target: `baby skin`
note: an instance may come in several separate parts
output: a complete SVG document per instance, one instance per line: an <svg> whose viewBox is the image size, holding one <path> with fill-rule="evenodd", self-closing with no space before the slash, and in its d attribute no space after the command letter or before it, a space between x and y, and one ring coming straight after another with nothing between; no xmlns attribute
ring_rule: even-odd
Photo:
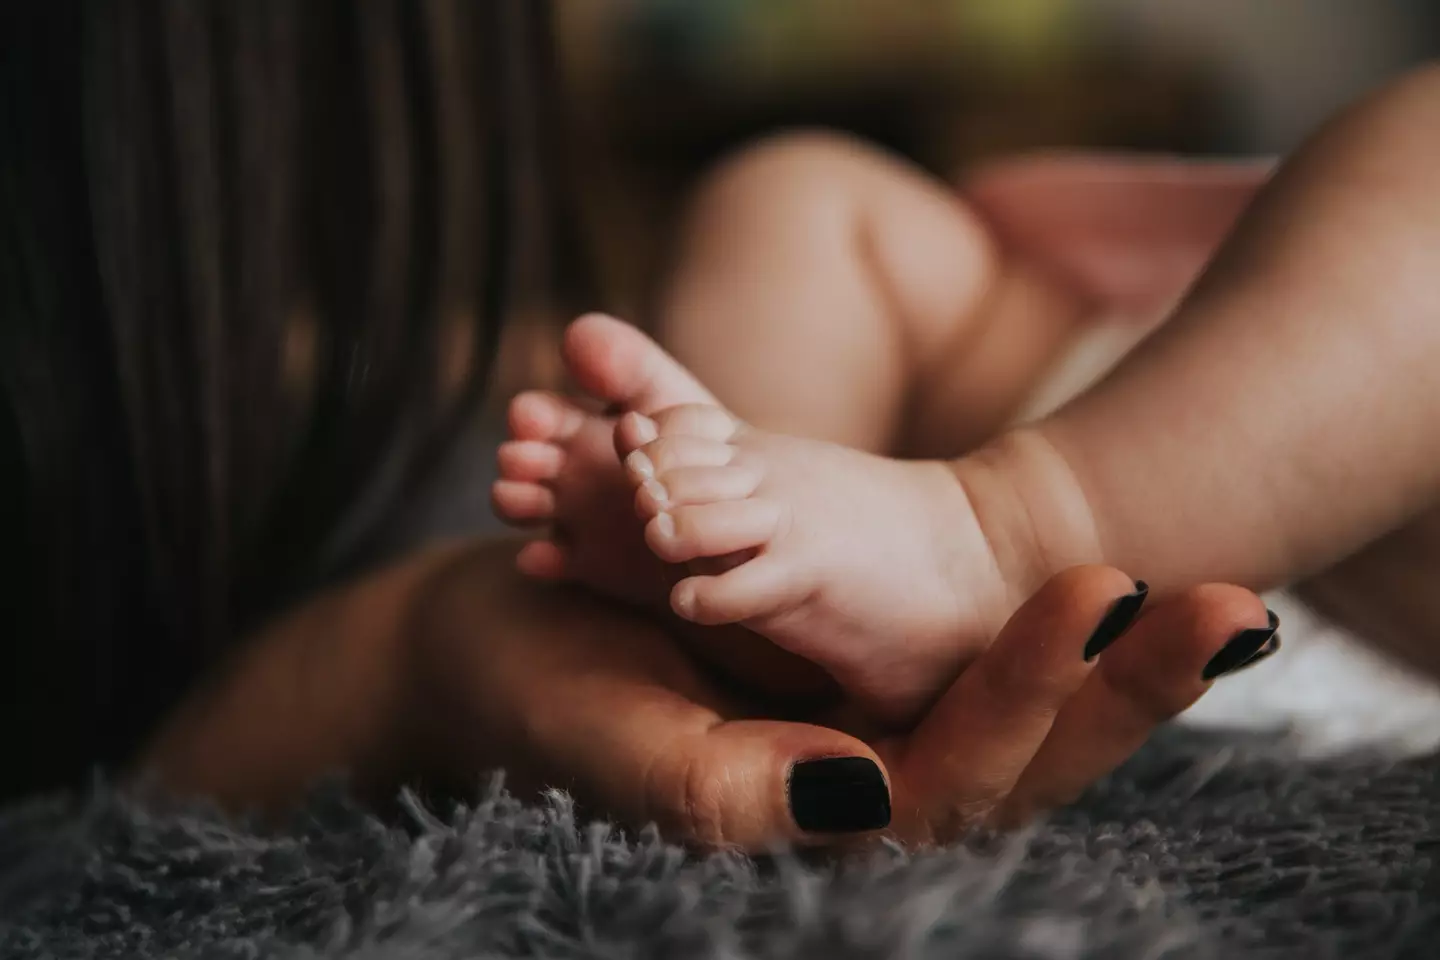
<svg viewBox="0 0 1440 960"><path fill-rule="evenodd" d="M750 683L787 696L817 691L815 663L883 725L907 725L991 639L1011 612L1052 572L1093 558L1087 525L1074 497L1029 505L1006 483L992 482L987 456L949 460L996 430L1079 317L1090 311L1153 313L1177 297L1266 173L1262 167L1173 169L1159 164L1059 164L1051 174L1022 165L1008 178L988 177L973 194L1022 255L998 256L992 224L980 221L953 193L889 158L846 141L812 135L764 146L719 175L697 204L692 241L667 295L666 335L747 409L739 416L660 346L630 326L600 315L581 318L566 333L562 352L572 381L614 416L600 416L551 394L526 393L514 400L493 497L498 514L516 524L549 524L553 536L527 545L519 563L532 576L567 578L693 624L746 626L795 656L777 659L751 636L687 629L695 648ZM964 392L917 369L889 378L887 342L916 340L929 352L949 352ZM940 431L881 430L874 414L898 407L902 392L929 395L915 420ZM1022 443L1028 487L1051 487L1042 475L1060 467L1039 445ZM897 460L878 454L928 448L930 459ZM796 333L807 343L804 365L774 360L797 354ZM1133 263L1147 256L1153 268L1137 279ZM726 261L728 249L753 254L741 263ZM734 314L751 326L725 332ZM733 303L747 291L764 292L762 299ZM818 317L831 326L805 330ZM894 306L878 290L897 292Z"/></svg>
<svg viewBox="0 0 1440 960"><path fill-rule="evenodd" d="M681 323L718 289L742 297L765 288L796 318L739 340L740 353L771 336L761 358L701 376L711 388L744 374L788 403L756 412L737 408L743 392L727 386L728 410L653 343L613 321L587 317L567 335L566 358L576 382L621 419L592 418L554 398L521 397L513 410L518 445L503 452L496 505L510 520L554 521L559 539L532 545L521 562L535 575L573 577L607 590L628 582L628 596L703 623L739 622L821 665L884 718L902 723L981 648L1020 601L1057 569L1099 562L1142 576L1160 594L1220 581L1266 590L1330 568L1386 534L1424 521L1440 502L1440 377L1440 328L1434 310L1440 230L1440 185L1433 172L1440 145L1440 72L1432 68L1404 78L1339 115L1276 172L1167 322L1101 381L1051 415L925 460L891 461L876 456L904 443L872 414L798 430L789 425L862 399L887 398L892 406L945 392L920 371L887 393L885 342L923 341L924 331L877 324L852 310L866 288L833 271L792 281L812 292L848 291L829 311L796 311L783 276L769 286L721 270L724 283L678 280L661 330L667 346L694 366L723 332L715 325ZM1004 328L983 308L952 355L962 365ZM803 332L787 351L774 345L817 317L843 317L855 326ZM589 537L639 510L628 544ZM589 515L594 490L625 491ZM764 312L747 304L733 308L741 321ZM1053 313L1030 315L1053 330Z"/></svg>
<svg viewBox="0 0 1440 960"><path fill-rule="evenodd" d="M899 461L816 440L783 436L745 424L719 404L685 369L638 329L597 314L579 319L566 331L564 356L573 379L600 402L624 412L617 419L589 413L553 394L528 393L513 400L510 417L514 439L500 449L501 477L493 493L498 511L512 521L553 522L559 536L527 544L518 561L533 576L573 579L636 604L668 609L689 623L705 626L741 624L802 658L820 665L882 722L902 722L920 712L937 691L935 678L953 676L961 662L978 652L1003 623L1020 586L1006 582L952 466L941 461Z"/></svg>

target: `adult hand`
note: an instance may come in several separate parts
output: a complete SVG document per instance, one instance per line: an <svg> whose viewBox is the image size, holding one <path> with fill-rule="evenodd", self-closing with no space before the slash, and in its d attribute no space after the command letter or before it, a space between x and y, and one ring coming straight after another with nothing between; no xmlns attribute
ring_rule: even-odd
<svg viewBox="0 0 1440 960"><path fill-rule="evenodd" d="M1189 707L1215 682L1272 654L1279 647L1278 622L1255 594L1233 585L1204 585L1143 608L1129 630L1089 661L1084 654L1122 623L1133 581L1111 567L1078 567L1057 575L1019 609L984 655L961 675L912 735L882 743L878 749L890 768L896 802L894 832L909 842L943 842L978 822L1008 827L1076 799L1094 781L1114 769L1144 743L1156 727Z"/></svg>
<svg viewBox="0 0 1440 960"><path fill-rule="evenodd" d="M1274 624L1258 597L1238 587L1207 586L1155 602L1097 658L1084 655L1135 606L1133 581L1110 567L1078 568L1058 575L1018 611L989 650L961 676L911 734L871 741L816 723L773 720L780 707L743 703L713 682L663 630L606 605L509 575L509 544L479 547L437 577L415 608L409 651L415 696L405 711L414 725L402 743L429 747L414 757L431 770L463 781L486 769L505 767L520 792L548 786L567 788L594 812L634 824L655 821L668 836L700 845L762 850L781 843L817 844L884 828L904 842L943 842L980 823L1012 824L1073 797L1132 753L1156 726L1196 701L1221 668L1240 666L1274 648Z"/></svg>

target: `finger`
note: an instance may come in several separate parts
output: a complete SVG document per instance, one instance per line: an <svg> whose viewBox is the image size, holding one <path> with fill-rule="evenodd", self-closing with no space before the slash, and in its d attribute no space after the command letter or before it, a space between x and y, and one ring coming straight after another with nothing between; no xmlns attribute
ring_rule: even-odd
<svg viewBox="0 0 1440 960"><path fill-rule="evenodd" d="M646 768L650 774L645 808L666 833L708 849L735 848L764 853L788 845L817 846L854 841L858 836L887 828L891 818L890 790L883 764L868 746L838 731L808 724L766 720L734 720L714 726L702 736L669 741L658 763ZM634 731L654 739L653 727Z"/></svg>
<svg viewBox="0 0 1440 960"><path fill-rule="evenodd" d="M478 553L439 575L416 610L416 682L423 693L414 719L421 741L445 747L427 758L405 758L445 778L471 778L476 770L505 768L518 794L554 787L568 788L582 805L633 827L656 821L672 839L763 852L785 843L812 844L865 834L889 821L887 775L872 750L844 733L806 724L744 719L662 627L576 593L543 588L516 577L494 577L488 564L513 547L500 545L501 552ZM490 625L477 636L476 624Z"/></svg>
<svg viewBox="0 0 1440 960"><path fill-rule="evenodd" d="M543 753L560 761L575 794L612 816L635 826L654 821L666 837L709 849L732 848L764 853L786 845L820 845L882 829L890 823L890 795L883 764L865 744L837 731L806 724L764 720L728 720L666 685L608 670L602 689L588 673L571 692L563 680L555 684L556 696L546 698L545 732L554 739L540 746Z"/></svg>
<svg viewBox="0 0 1440 960"><path fill-rule="evenodd" d="M1157 726L1189 708L1218 677L1211 676L1216 669L1257 662L1277 649L1279 639L1261 598L1240 587L1208 584L1156 604L1120 639L1100 656L1096 668L1058 715L1049 734L998 813L997 821L1006 826L1018 825L1038 812L1070 803L1095 781L1115 768L1143 744Z"/></svg>
<svg viewBox="0 0 1440 960"><path fill-rule="evenodd" d="M1116 630L1115 610L1133 617L1136 602L1124 599L1138 592L1133 580L1112 567L1076 567L1054 577L1010 618L991 647L959 677L907 740L900 742L898 759L892 758L897 805L897 833L908 839L947 841L982 819L1009 794L1049 732L1056 715L1085 680L1095 661L1085 659L1093 635Z"/></svg>

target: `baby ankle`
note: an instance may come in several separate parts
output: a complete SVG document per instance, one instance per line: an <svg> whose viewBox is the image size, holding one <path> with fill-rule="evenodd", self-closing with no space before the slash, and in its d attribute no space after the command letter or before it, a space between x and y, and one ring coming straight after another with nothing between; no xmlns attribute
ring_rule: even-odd
<svg viewBox="0 0 1440 960"><path fill-rule="evenodd" d="M1104 562L1094 514L1081 486L1059 450L1036 428L1019 428L1005 434L971 454L954 462L952 467L967 496L1002 577L1011 592L1011 603L1020 603L1056 574L1071 567Z"/></svg>

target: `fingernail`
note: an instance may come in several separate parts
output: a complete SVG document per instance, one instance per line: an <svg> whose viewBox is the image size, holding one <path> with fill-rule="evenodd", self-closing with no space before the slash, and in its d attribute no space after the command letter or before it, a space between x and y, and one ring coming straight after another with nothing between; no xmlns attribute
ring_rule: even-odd
<svg viewBox="0 0 1440 960"><path fill-rule="evenodd" d="M659 535L667 539L674 538L676 530L674 520L668 513L661 513L656 516L654 521Z"/></svg>
<svg viewBox="0 0 1440 960"><path fill-rule="evenodd" d="M642 452L638 450L633 452L626 458L625 465L628 471L633 475L639 478L645 479L654 478L654 466L648 457Z"/></svg>
<svg viewBox="0 0 1440 960"><path fill-rule="evenodd" d="M1148 595L1148 584L1143 581L1135 581L1135 588L1133 592L1119 598L1112 605L1085 645L1084 652L1085 661L1091 661L1123 635L1139 613Z"/></svg>
<svg viewBox="0 0 1440 960"><path fill-rule="evenodd" d="M647 493L654 503L658 505L665 505L668 501L668 492L666 488L657 481L652 479L643 482L642 487Z"/></svg>
<svg viewBox="0 0 1440 960"><path fill-rule="evenodd" d="M1268 626L1261 628L1252 628L1241 631L1231 638L1222 649L1213 656L1202 672L1202 678L1208 682L1256 664L1274 654L1280 647L1280 639L1278 635L1279 617L1272 611L1268 611Z"/></svg>
<svg viewBox="0 0 1440 960"><path fill-rule="evenodd" d="M1275 654L1281 649L1282 640L1278 632L1255 654L1235 668L1228 675L1232 675L1255 665Z"/></svg>
<svg viewBox="0 0 1440 960"><path fill-rule="evenodd" d="M854 833L880 829L890 824L891 808L889 790L878 764L864 757L832 757L798 762L791 769L787 786L790 809L795 823L801 830L811 833Z"/></svg>
<svg viewBox="0 0 1440 960"><path fill-rule="evenodd" d="M653 420L641 414L632 413L634 434L640 444L649 443L658 438L658 426Z"/></svg>

